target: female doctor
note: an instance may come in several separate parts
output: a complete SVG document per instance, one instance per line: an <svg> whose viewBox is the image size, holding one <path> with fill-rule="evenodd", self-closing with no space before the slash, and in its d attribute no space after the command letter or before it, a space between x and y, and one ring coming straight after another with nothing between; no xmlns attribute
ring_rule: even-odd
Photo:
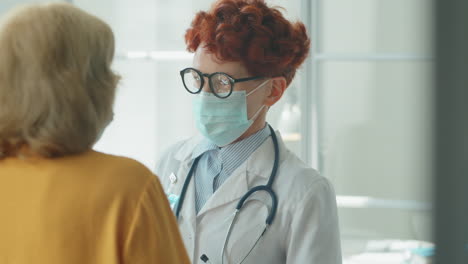
<svg viewBox="0 0 468 264"><path fill-rule="evenodd" d="M341 264L341 256L336 203L334 191L329 181L307 165L286 148L279 132L273 130L265 121L268 110L280 99L295 75L296 70L308 55L310 42L303 24L299 22L293 23L284 18L278 9L270 7L262 0L219 0L206 12L198 12L185 36L188 51L194 52L193 65L180 71L180 77L185 88L193 97L193 111L195 120L202 137L195 137L176 144L167 151L159 162L156 169L177 218L180 230L188 253L194 263L233 264L243 263L262 264L282 263L295 264Z"/></svg>

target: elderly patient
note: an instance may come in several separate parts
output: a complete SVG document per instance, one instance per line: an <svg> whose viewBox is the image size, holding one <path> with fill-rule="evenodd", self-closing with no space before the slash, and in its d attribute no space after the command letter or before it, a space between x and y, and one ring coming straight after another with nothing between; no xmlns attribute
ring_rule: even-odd
<svg viewBox="0 0 468 264"><path fill-rule="evenodd" d="M0 28L0 264L66 264L155 263L189 263L173 216L157 178L140 163L126 158L108 155L93 151L92 147L113 117L112 109L118 77L109 69L114 53L114 38L109 26L97 18L67 4L27 5L10 12L2 22Z"/></svg>

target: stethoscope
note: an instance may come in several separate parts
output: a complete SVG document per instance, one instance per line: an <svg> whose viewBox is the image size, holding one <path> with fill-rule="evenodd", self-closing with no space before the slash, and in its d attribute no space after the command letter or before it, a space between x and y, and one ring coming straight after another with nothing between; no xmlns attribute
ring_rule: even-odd
<svg viewBox="0 0 468 264"><path fill-rule="evenodd" d="M272 188L277 172L279 164L279 149L277 137L272 127L269 125L275 153L273 168L267 184L253 187L246 193L242 196L236 207L233 218L229 227L223 246L221 254L222 263L224 263L224 254L228 242L231 235L234 224L236 222L237 218L247 199L252 195L257 192L263 191L268 193L270 196L272 201L272 205L268 215L265 221L265 228L249 251L240 263L243 263L253 250L274 220L277 209L277 198L276 194ZM194 161L185 180L176 208L175 213L177 220L179 219L179 215L185 198L188 187L201 156L199 156ZM204 255L200 259L206 263L209 262L208 256Z"/></svg>

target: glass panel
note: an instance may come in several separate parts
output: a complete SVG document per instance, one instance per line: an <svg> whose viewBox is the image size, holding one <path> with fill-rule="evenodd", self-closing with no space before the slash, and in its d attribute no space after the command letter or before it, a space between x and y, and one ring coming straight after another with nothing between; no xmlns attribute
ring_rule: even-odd
<svg viewBox="0 0 468 264"><path fill-rule="evenodd" d="M196 13L200 10L204 10L210 7L210 6L213 1L209 0L199 0L195 1L179 0L173 0L169 1L165 0L155 0L157 7L153 15L157 21L155 31L157 38L155 48L159 50L186 50L184 37L185 33Z"/></svg>
<svg viewBox="0 0 468 264"><path fill-rule="evenodd" d="M431 140L432 92L432 62L328 62L320 64L319 72L320 82L320 109L322 173L334 183L340 207L340 218L344 252L350 254L356 250L363 250L369 239L397 239L430 240L430 213L427 209L431 197L430 144Z"/></svg>
<svg viewBox="0 0 468 264"><path fill-rule="evenodd" d="M180 80L179 71L186 67L191 66L191 55L181 58L169 57L165 59L155 61L153 65L148 61L140 60L136 63L118 56L118 69L123 68L123 82L127 84L120 93L126 93L127 98L134 98L133 102L123 102L123 97L116 103L116 120L108 130L98 146L102 150L128 155L141 160L152 167L152 158L157 159L166 148L178 141L189 137L197 133L192 116L192 96L185 91ZM76 5L101 17L112 26L116 34L117 48L119 55L131 51L181 51L185 50L184 34L196 12L209 8L213 1L209 0L197 1L178 0L172 1L139 1L137 6L132 2L122 0L108 1L74 0ZM268 120L284 134L286 143L296 154L301 155L301 144L300 125L301 107L298 101L299 80L296 80L289 88L283 99L271 109ZM129 139L141 134L140 130L150 126L153 133L143 132L151 144L146 144L142 141L137 143L127 143L134 147L127 148L125 144L111 144L126 134ZM286 17L295 17L299 14L300 4L278 0L271 3L287 7ZM145 124L136 124L137 119L132 119L130 114L133 110L127 113L126 108L132 108L132 103L137 103L139 107L143 107L150 112L139 112L144 118ZM137 154L132 148L138 149L139 143L144 150ZM124 126L128 127L122 132L116 131ZM130 119L118 116L123 112ZM134 133L130 131L131 127L135 127ZM148 151L149 147L153 147L154 151ZM149 156L142 158L147 152ZM143 66L143 72L138 71ZM148 94L154 97L148 99ZM150 122L149 117L155 118Z"/></svg>
<svg viewBox="0 0 468 264"><path fill-rule="evenodd" d="M180 0L167 1L163 0L143 0L136 3L132 1L122 0L105 0L101 1L85 0L73 0L74 4L86 10L95 14L109 23L114 30L116 36L117 44L116 48L120 52L134 51L167 50L177 50L181 51L185 50L184 34L190 23L196 11L208 8L212 2L211 0L194 1Z"/></svg>
<svg viewBox="0 0 468 264"><path fill-rule="evenodd" d="M318 0L320 6L316 13L320 24L313 26L319 29L318 46L320 52L333 53L406 53L426 54L431 52L432 32L432 0L394 0L390 1L380 0L355 0L351 1L341 0Z"/></svg>
<svg viewBox="0 0 468 264"><path fill-rule="evenodd" d="M143 0L138 2L123 0L102 0L98 1L90 0L72 0L75 5L85 10L94 14L108 23L112 28L114 32L116 40L116 51L121 52L144 50L153 50L156 45L157 40L156 35L156 24L157 22L155 14L157 7L156 2L152 0Z"/></svg>
<svg viewBox="0 0 468 264"><path fill-rule="evenodd" d="M299 157L303 158L303 149L304 135L302 135L303 128L302 119L302 115L310 115L303 110L305 109L300 99L304 89L311 87L305 85L303 79L305 73L301 68L296 72L296 77L287 89L280 101L270 108L267 118L267 121L271 124L273 128L279 130L286 146ZM294 21L299 20L299 21L303 20L301 16L301 1L277 0L272 0L267 2L271 6L281 7L280 10L286 18Z"/></svg>
<svg viewBox="0 0 468 264"><path fill-rule="evenodd" d="M407 63L390 62L384 63L329 63L321 64L321 103L322 147L324 159L324 170L329 178L334 180L337 192L341 194L375 196L384 198L417 199L427 197L428 163L431 109L429 104L432 92L431 79L431 64L415 62Z"/></svg>
<svg viewBox="0 0 468 264"><path fill-rule="evenodd" d="M179 71L191 65L191 60L183 60L179 61L162 61L157 64L156 69L156 85L155 89L156 93L156 144L157 159L164 150L173 144L181 140L186 139L196 134L195 124L193 120L192 109L192 101L193 95L188 93L185 89L180 78Z"/></svg>
<svg viewBox="0 0 468 264"><path fill-rule="evenodd" d="M302 129L301 117L304 111L303 110L300 103L301 80L299 76L297 76L287 89L280 101L277 102L274 106L270 108L267 118L267 121L271 124L273 128L279 130L287 147L293 152L300 157L302 156L302 145L303 137L301 133Z"/></svg>

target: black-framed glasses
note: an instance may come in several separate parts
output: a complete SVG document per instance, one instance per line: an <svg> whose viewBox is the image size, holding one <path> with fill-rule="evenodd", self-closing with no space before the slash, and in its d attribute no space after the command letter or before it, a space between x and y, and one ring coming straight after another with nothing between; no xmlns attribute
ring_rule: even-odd
<svg viewBox="0 0 468 264"><path fill-rule="evenodd" d="M216 72L211 74L203 73L196 69L192 68L187 68L180 71L181 78L185 88L188 92L192 94L196 94L200 93L205 83L205 77L207 77L209 82L209 86L212 93L216 96L220 98L224 99L228 97L232 94L235 83L243 82L265 78L259 76L236 79L226 73L222 72Z"/></svg>

